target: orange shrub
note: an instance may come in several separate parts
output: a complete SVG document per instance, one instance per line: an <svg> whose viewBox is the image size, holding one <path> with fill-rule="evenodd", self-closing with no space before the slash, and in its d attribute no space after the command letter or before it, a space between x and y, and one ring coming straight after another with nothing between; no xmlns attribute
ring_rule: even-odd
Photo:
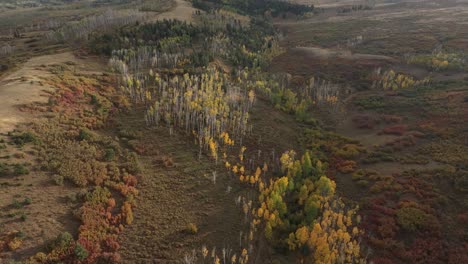
<svg viewBox="0 0 468 264"><path fill-rule="evenodd" d="M394 125L385 128L379 133L381 134L385 134L401 136L402 135L406 132L407 126L405 125Z"/></svg>
<svg viewBox="0 0 468 264"><path fill-rule="evenodd" d="M342 173L350 173L355 171L357 167L357 165L355 161L350 160L346 160L342 162L340 162L337 166L337 170Z"/></svg>

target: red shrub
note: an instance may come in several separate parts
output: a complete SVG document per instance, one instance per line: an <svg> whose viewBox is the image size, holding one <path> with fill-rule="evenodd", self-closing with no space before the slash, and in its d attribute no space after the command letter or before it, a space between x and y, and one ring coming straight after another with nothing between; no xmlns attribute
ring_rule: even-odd
<svg viewBox="0 0 468 264"><path fill-rule="evenodd" d="M388 146L392 146L392 149L395 150L401 150L405 148L406 147L414 146L416 142L413 136L409 135L411 136L407 136L399 138L385 144Z"/></svg>
<svg viewBox="0 0 468 264"><path fill-rule="evenodd" d="M357 166L356 162L351 160L346 160L338 164L337 165L337 170L342 173L350 173L355 171Z"/></svg>
<svg viewBox="0 0 468 264"><path fill-rule="evenodd" d="M386 217L384 216L379 219L380 226L379 224L378 228L377 228L379 233L382 238L393 238L398 230L399 229L393 217Z"/></svg>
<svg viewBox="0 0 468 264"><path fill-rule="evenodd" d="M71 104L75 102L76 101L75 94L69 91L64 91L66 92L63 92L60 99L59 100L60 103Z"/></svg>
<svg viewBox="0 0 468 264"><path fill-rule="evenodd" d="M406 252L406 256L411 263L434 263L432 264L439 263L448 263L445 254L445 250L440 238L433 238L425 239L417 238L412 244L411 248Z"/></svg>
<svg viewBox="0 0 468 264"><path fill-rule="evenodd" d="M405 125L392 125L394 126L390 126L383 129L379 134L385 134L401 136L402 135L406 132L407 126Z"/></svg>
<svg viewBox="0 0 468 264"><path fill-rule="evenodd" d="M461 223L467 223L468 221L468 213L461 213L463 214L458 214L457 219L458 222Z"/></svg>
<svg viewBox="0 0 468 264"><path fill-rule="evenodd" d="M136 186L138 181L136 177L132 175L126 175L122 177L124 178L123 179L126 185L134 187Z"/></svg>
<svg viewBox="0 0 468 264"><path fill-rule="evenodd" d="M110 198L107 203L108 207L109 208L111 209L115 207L116 203L116 200L114 198Z"/></svg>
<svg viewBox="0 0 468 264"><path fill-rule="evenodd" d="M108 251L117 252L120 247L119 243L117 241L117 236L108 236L104 242L106 251Z"/></svg>
<svg viewBox="0 0 468 264"><path fill-rule="evenodd" d="M84 263L95 263L96 261L96 259L99 255L101 251L101 249L99 244L87 239L83 237L81 237L78 239L78 243L85 248L88 253L89 254Z"/></svg>
<svg viewBox="0 0 468 264"><path fill-rule="evenodd" d="M456 248L452 248L449 250L448 257L448 263L451 264L455 264L468 263L468 244L463 245L465 246L461 246Z"/></svg>

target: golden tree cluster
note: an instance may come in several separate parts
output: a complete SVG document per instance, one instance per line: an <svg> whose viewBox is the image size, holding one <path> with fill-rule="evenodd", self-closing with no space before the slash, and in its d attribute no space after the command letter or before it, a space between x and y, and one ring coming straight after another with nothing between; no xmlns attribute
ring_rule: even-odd
<svg viewBox="0 0 468 264"><path fill-rule="evenodd" d="M411 88L416 86L425 85L429 83L430 79L427 77L421 80L416 80L411 76L406 75L402 73L397 73L392 70L389 70L381 75L376 83L374 83L374 86L380 87L386 90L394 90L406 89Z"/></svg>
<svg viewBox="0 0 468 264"><path fill-rule="evenodd" d="M235 142L242 142L242 138L249 132L251 128L248 123L250 110L256 97L254 91L246 89L241 82L232 81L229 76L213 68L208 68L204 73L192 75L186 74L182 76L178 75L171 77L159 75L151 70L146 75L136 74L129 74L121 60L117 65L127 74L122 74L122 84L121 88L135 103L147 105L145 118L148 124L157 126L164 125L172 129L176 128L194 136L200 147L200 156L203 150L207 151L214 159L218 160L220 148L225 153L226 149L233 146Z"/></svg>

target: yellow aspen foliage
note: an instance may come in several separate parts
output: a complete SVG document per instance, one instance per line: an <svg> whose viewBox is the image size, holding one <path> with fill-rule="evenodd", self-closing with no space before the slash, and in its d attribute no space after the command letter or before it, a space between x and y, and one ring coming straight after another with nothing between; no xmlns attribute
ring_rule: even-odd
<svg viewBox="0 0 468 264"><path fill-rule="evenodd" d="M209 145L211 156L216 160L218 159L217 148L217 144L211 137L209 140Z"/></svg>
<svg viewBox="0 0 468 264"><path fill-rule="evenodd" d="M342 238L345 243L348 243L351 239L351 235L350 237L349 233L345 232L347 233L343 233L343 238Z"/></svg>
<svg viewBox="0 0 468 264"><path fill-rule="evenodd" d="M209 252L206 246L204 244L202 247L202 254L203 258L206 258L207 257Z"/></svg>
<svg viewBox="0 0 468 264"><path fill-rule="evenodd" d="M249 205L245 203L243 205L243 211L246 216L249 211Z"/></svg>
<svg viewBox="0 0 468 264"><path fill-rule="evenodd" d="M225 166L228 170L231 166L231 165L227 160L225 163Z"/></svg>
<svg viewBox="0 0 468 264"><path fill-rule="evenodd" d="M337 255L335 250L331 252L330 257L330 262L332 263L336 263Z"/></svg>
<svg viewBox="0 0 468 264"><path fill-rule="evenodd" d="M313 263L344 263L347 259L355 263L361 263L359 243L359 229L352 223L357 209L346 209L344 202L335 195L336 185L334 181L323 175L322 163L304 155L300 161L295 159L296 152L288 151L281 156L280 160L284 176L278 178L270 177L268 185L260 180L259 187L260 192L259 199L261 205L254 214L255 220L264 222L265 234L266 239L278 238L287 243L290 250L296 250L300 247L305 245L309 248L313 258ZM301 219L302 227L292 230L286 224L291 220L287 218L293 207L295 212L299 207L303 215ZM257 168L254 175L259 175L262 171ZM314 179L303 175L315 175Z"/></svg>
<svg viewBox="0 0 468 264"><path fill-rule="evenodd" d="M296 238L300 245L305 245L307 242L309 238L309 229L305 226L302 227L296 230L295 235Z"/></svg>
<svg viewBox="0 0 468 264"><path fill-rule="evenodd" d="M337 225L339 228L343 228L344 227L343 220L343 215L341 214L339 214L336 219L337 219Z"/></svg>
<svg viewBox="0 0 468 264"><path fill-rule="evenodd" d="M265 209L264 213L263 214L265 220L269 220L270 218L270 214L268 209Z"/></svg>
<svg viewBox="0 0 468 264"><path fill-rule="evenodd" d="M232 167L232 171L237 174L238 172L238 167L239 166L235 165Z"/></svg>
<svg viewBox="0 0 468 264"><path fill-rule="evenodd" d="M261 193L264 189L264 183L261 181L260 181L259 186L259 190Z"/></svg>
<svg viewBox="0 0 468 264"><path fill-rule="evenodd" d="M257 180L260 176L262 172L263 171L259 168L261 167L257 167L255 174L255 177Z"/></svg>
<svg viewBox="0 0 468 264"><path fill-rule="evenodd" d="M260 218L262 217L264 212L263 209L264 208L259 207L261 208L258 208L257 212L257 216Z"/></svg>
<svg viewBox="0 0 468 264"><path fill-rule="evenodd" d="M240 175L239 178L240 182L244 182L244 175Z"/></svg>
<svg viewBox="0 0 468 264"><path fill-rule="evenodd" d="M353 240L352 245L353 243L353 248L352 255L356 257L358 257L360 254L360 247L357 241L355 240Z"/></svg>
<svg viewBox="0 0 468 264"><path fill-rule="evenodd" d="M352 222L352 218L349 216L347 216L346 219L346 225L347 227L351 227L353 225Z"/></svg>
<svg viewBox="0 0 468 264"><path fill-rule="evenodd" d="M145 96L145 97L147 101L151 101L152 99L152 94L148 91L146 91Z"/></svg>
<svg viewBox="0 0 468 264"><path fill-rule="evenodd" d="M276 219L276 217L275 213L271 213L269 217L269 221L272 223L275 223Z"/></svg>
<svg viewBox="0 0 468 264"><path fill-rule="evenodd" d="M255 99L255 94L254 90L250 90L248 94L249 101L252 105L254 103Z"/></svg>
<svg viewBox="0 0 468 264"><path fill-rule="evenodd" d="M230 138L229 133L225 132L223 132L220 134L220 138L221 138L223 143L226 145L230 146L234 145L234 141Z"/></svg>
<svg viewBox="0 0 468 264"><path fill-rule="evenodd" d="M295 233L290 233L288 239L287 238L287 242L289 249L289 250L294 251L297 247L297 243Z"/></svg>
<svg viewBox="0 0 468 264"><path fill-rule="evenodd" d="M245 171L244 165L243 167L242 165L239 169L239 172L243 174Z"/></svg>
<svg viewBox="0 0 468 264"><path fill-rule="evenodd" d="M242 162L244 158L244 153L246 149L245 145L244 147L243 145L240 150L239 157L240 161Z"/></svg>
<svg viewBox="0 0 468 264"><path fill-rule="evenodd" d="M324 203L322 216L317 223L315 223L309 237L307 244L314 253L314 259L315 263L334 263L338 262L355 263L362 263L364 260L360 258L360 250L359 243L357 242L359 231L357 227L347 226L343 223L351 219L355 211L353 210L344 210L344 204L341 200L330 197Z"/></svg>
<svg viewBox="0 0 468 264"><path fill-rule="evenodd" d="M133 221L133 215L132 208L130 203L126 201L123 205L121 211L122 209L122 215L124 216L126 224L131 224Z"/></svg>
<svg viewBox="0 0 468 264"><path fill-rule="evenodd" d="M316 185L317 191L320 195L325 196L330 196L334 194L335 192L336 187L336 183L325 176L321 176L320 178L315 185Z"/></svg>
<svg viewBox="0 0 468 264"><path fill-rule="evenodd" d="M22 240L20 238L16 237L14 238L10 241L7 243L8 249L14 251L21 247L22 243Z"/></svg>
<svg viewBox="0 0 468 264"><path fill-rule="evenodd" d="M249 257L247 254L243 259L241 264L247 264L249 259Z"/></svg>
<svg viewBox="0 0 468 264"><path fill-rule="evenodd" d="M329 245L327 241L327 237L325 236L320 236L317 241L316 245L315 246L315 250L314 255L315 263L331 263L330 258L331 257Z"/></svg>
<svg viewBox="0 0 468 264"><path fill-rule="evenodd" d="M231 264L235 264L237 260L237 256L235 253L231 258Z"/></svg>
<svg viewBox="0 0 468 264"><path fill-rule="evenodd" d="M250 184L255 184L256 181L254 176L250 176Z"/></svg>
<svg viewBox="0 0 468 264"><path fill-rule="evenodd" d="M280 156L281 167L283 172L292 167L294 162L294 158L296 154L295 151L291 150L282 154L281 158Z"/></svg>
<svg viewBox="0 0 468 264"><path fill-rule="evenodd" d="M422 85L428 83L429 81L430 80L426 78L422 80L416 80L411 76L399 73L400 74L397 74L392 70L385 72L382 76L379 82L379 85L385 90L394 90L411 88L414 86Z"/></svg>

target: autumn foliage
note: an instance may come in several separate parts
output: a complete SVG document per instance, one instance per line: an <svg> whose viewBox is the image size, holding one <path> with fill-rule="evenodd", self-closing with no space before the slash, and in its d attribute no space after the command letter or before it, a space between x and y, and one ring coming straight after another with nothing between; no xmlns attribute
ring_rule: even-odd
<svg viewBox="0 0 468 264"><path fill-rule="evenodd" d="M299 251L307 258L317 263L334 263L338 262L357 263L365 262L360 255L360 246L358 238L361 233L356 225L356 221L360 221L355 209L348 209L345 205L335 194L336 184L324 175L324 165L320 160L311 157L310 153L306 152L300 159L296 159L297 154L293 151L288 151L283 154L280 159L282 171L284 176L270 179L266 185L262 181L258 186L260 192L259 201L259 206L255 211L253 223L263 227L265 236L275 247L284 247L292 251ZM260 169L256 170L260 175Z"/></svg>

